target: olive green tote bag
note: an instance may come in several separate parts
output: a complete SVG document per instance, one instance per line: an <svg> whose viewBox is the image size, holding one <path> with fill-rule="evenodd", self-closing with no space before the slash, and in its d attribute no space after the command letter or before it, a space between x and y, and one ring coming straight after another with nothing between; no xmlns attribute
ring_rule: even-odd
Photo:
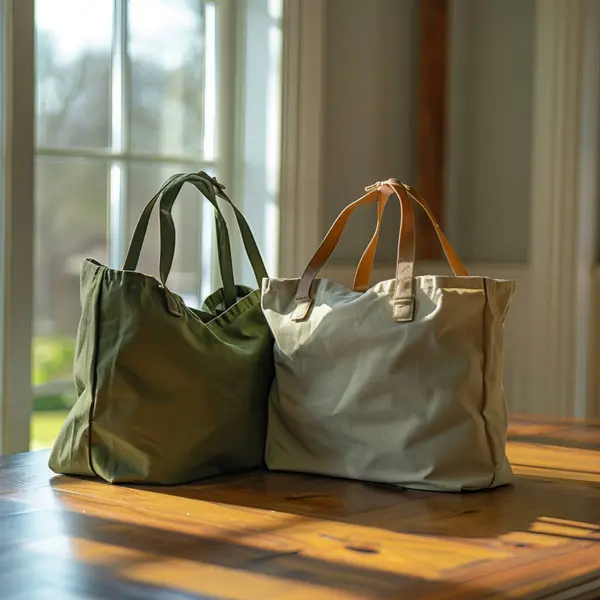
<svg viewBox="0 0 600 600"><path fill-rule="evenodd" d="M410 187L391 180L368 187L367 194L347 207L336 220L300 279L271 279L263 282L262 307L275 338L275 379L270 396L266 456L268 468L351 478L417 489L447 491L474 490L506 484L511 480L511 469L505 454L507 411L502 384L503 326L515 283L468 275L424 201ZM359 264L353 289L315 277L338 243L348 218L357 207L371 203L379 205L377 229ZM399 196L402 217L395 278L368 286L383 210L390 194ZM450 276L415 276L415 234L413 202L421 205L432 222L454 275Z"/></svg>
<svg viewBox="0 0 600 600"><path fill-rule="evenodd" d="M242 240L259 285L267 273L247 222L224 194L223 187L203 172L172 176L144 209L134 233L122 271L109 268L89 259L84 262L81 275L82 314L78 332L74 372L78 399L64 423L50 456L49 465L57 473L100 477L108 482L175 484L220 474L257 467L263 464L268 392L273 378L272 337L260 309L260 291L235 285L227 227L217 202L217 195L230 204L240 229ZM185 182L193 184L215 207L219 260L223 287L207 298L201 311L186 306L181 298L166 287L175 249L175 228L170 209ZM135 270L152 211L157 201L159 205L160 239L160 282Z"/></svg>

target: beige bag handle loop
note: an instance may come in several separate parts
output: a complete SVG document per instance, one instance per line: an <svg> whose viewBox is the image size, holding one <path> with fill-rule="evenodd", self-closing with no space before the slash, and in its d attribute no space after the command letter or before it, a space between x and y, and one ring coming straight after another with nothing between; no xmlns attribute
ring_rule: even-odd
<svg viewBox="0 0 600 600"><path fill-rule="evenodd" d="M376 252L384 209L390 196L395 193L400 202L401 214L396 273L393 302L394 320L402 322L412 320L414 315L413 279L415 256L415 225L412 199L424 210L433 226L449 264L455 276L469 276L467 269L457 255L437 222L433 213L425 201L413 188L394 179L378 182L366 188L367 194L347 206L336 219L306 268L299 282L296 295L296 306L291 317L293 321L302 321L308 317L314 301L311 295L312 282L337 245L350 216L361 205L378 202L378 213L376 229L358 265L353 288L362 292L368 285Z"/></svg>
<svg viewBox="0 0 600 600"><path fill-rule="evenodd" d="M411 199L418 203L426 213L435 230L447 260L455 276L469 276L467 269L458 257L450 243L441 229L433 213L425 201L414 188L405 184L400 184L405 187ZM369 243L359 262L355 275L353 286L353 290L358 291L366 291L369 286L379 238L379 234L380 222L385 204L385 202L380 212L378 210L378 220L375 233Z"/></svg>

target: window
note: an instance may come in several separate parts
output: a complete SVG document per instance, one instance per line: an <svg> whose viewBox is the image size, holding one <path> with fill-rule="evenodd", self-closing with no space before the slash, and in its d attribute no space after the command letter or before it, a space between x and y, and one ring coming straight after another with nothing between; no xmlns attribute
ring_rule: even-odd
<svg viewBox="0 0 600 600"><path fill-rule="evenodd" d="M277 208L281 119L281 0L35 0L35 196L32 334L32 379L34 406L31 435L31 449L49 447L75 398L71 376L75 338L79 317L79 267L87 255L119 269L130 237L142 208L166 178L175 172L208 170L224 181L249 218L270 272L275 272L277 261ZM174 211L179 240L169 285L195 306L218 284L213 248L213 210L198 201L197 193L184 189ZM154 224L147 237L139 270L155 275L158 263L158 227ZM237 245L236 261L242 282L253 280Z"/></svg>

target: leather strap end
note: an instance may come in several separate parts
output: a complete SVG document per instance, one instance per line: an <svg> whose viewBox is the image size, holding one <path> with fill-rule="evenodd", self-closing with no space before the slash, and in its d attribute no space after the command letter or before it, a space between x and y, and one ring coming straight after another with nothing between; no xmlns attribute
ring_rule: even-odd
<svg viewBox="0 0 600 600"><path fill-rule="evenodd" d="M305 321L308 317L315 301L311 298L303 298L297 300L295 308L291 315L291 320L295 322L300 322Z"/></svg>
<svg viewBox="0 0 600 600"><path fill-rule="evenodd" d="M410 322L414 320L415 308L415 297L396 299L393 302L393 319L397 322Z"/></svg>
<svg viewBox="0 0 600 600"><path fill-rule="evenodd" d="M164 289L167 307L168 312L172 315L179 318L183 316L180 305L179 304L171 292L166 288L162 288Z"/></svg>

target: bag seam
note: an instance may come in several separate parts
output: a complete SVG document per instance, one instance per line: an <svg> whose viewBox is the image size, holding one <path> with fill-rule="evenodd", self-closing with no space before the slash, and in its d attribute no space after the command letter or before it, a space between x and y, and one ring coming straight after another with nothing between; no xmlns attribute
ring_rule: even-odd
<svg viewBox="0 0 600 600"><path fill-rule="evenodd" d="M490 454L491 461L493 468L493 472L491 480L487 487L492 488L498 476L499 466L500 466L494 451L488 420L485 416L485 410L488 400L488 391L487 387L486 374L488 362L488 348L489 328L486 328L486 315L489 310L493 320L496 316L490 302L489 291L490 281L486 280L484 285L485 303L483 314L483 374L482 397L483 401L481 407L481 416L484 423L484 429Z"/></svg>
<svg viewBox="0 0 600 600"><path fill-rule="evenodd" d="M98 368L98 363L101 323L102 323L101 313L102 293L102 284L105 273L104 268L100 272L97 296L95 301L97 312L95 321L94 349L92 361L91 393L92 397L88 411L88 435L87 439L88 447L88 460L90 469L95 476L101 478L94 467L92 453L92 444L93 418L97 400Z"/></svg>

